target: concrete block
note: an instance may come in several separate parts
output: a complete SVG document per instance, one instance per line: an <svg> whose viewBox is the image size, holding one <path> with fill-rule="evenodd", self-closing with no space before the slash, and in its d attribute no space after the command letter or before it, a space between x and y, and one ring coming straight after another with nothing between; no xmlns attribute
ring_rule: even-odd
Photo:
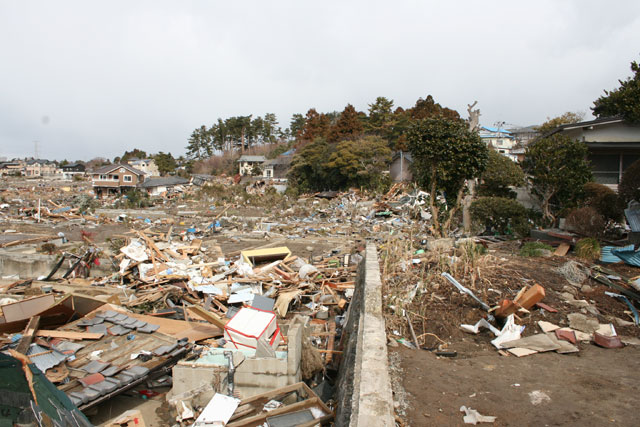
<svg viewBox="0 0 640 427"><path fill-rule="evenodd" d="M227 377L227 368L214 365L206 366L194 366L187 363L180 362L172 368L173 385L170 394L172 396L183 394L202 386L211 385L212 389L211 398L215 392L226 392Z"/></svg>

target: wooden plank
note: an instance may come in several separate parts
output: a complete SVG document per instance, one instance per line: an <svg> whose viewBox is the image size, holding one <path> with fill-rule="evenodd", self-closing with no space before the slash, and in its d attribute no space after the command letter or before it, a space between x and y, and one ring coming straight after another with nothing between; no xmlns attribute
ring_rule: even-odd
<svg viewBox="0 0 640 427"><path fill-rule="evenodd" d="M570 245L567 243L561 243L557 248L554 253L554 255L559 256L565 256L568 252L570 248Z"/></svg>
<svg viewBox="0 0 640 427"><path fill-rule="evenodd" d="M312 392L311 398L289 405L284 406L268 412L263 412L257 415L243 419L239 419L226 425L229 427L252 426L258 426L263 424L267 417L272 417L278 415L294 412L316 406L322 408L327 414L332 414L332 411L325 409L325 406L321 400ZM242 405L241 401L240 405Z"/></svg>
<svg viewBox="0 0 640 427"><path fill-rule="evenodd" d="M103 334L99 333L79 332L70 331L54 330L38 330L35 335L40 337L57 338L71 339L78 340L88 339L93 340L97 340L103 337Z"/></svg>
<svg viewBox="0 0 640 427"><path fill-rule="evenodd" d="M18 352L26 355L32 341L34 335L38 328L40 320L40 316L33 316L30 320L25 329L16 349Z"/></svg>
<svg viewBox="0 0 640 427"><path fill-rule="evenodd" d="M222 318L211 312L206 310L198 305L187 306L187 310L192 312L207 321L223 329L226 325L226 322Z"/></svg>
<svg viewBox="0 0 640 427"><path fill-rule="evenodd" d="M24 244L33 243L37 243L44 242L59 238L56 236L43 236L45 237L28 238L26 239L16 240L0 244L0 248L4 248L9 247L16 246Z"/></svg>
<svg viewBox="0 0 640 427"><path fill-rule="evenodd" d="M152 240L142 231L137 231L137 234L142 238L143 238L149 247L150 248L158 254L159 258L163 259L166 263L170 260L169 259L165 254L161 252Z"/></svg>

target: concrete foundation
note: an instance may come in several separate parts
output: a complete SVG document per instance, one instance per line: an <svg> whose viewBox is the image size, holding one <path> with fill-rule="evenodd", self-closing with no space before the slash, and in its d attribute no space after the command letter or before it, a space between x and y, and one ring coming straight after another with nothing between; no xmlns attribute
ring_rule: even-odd
<svg viewBox="0 0 640 427"><path fill-rule="evenodd" d="M47 276L55 266L61 255L51 255L36 253L36 245L22 245L14 247L0 249L0 277L16 276L20 279L35 279L41 276ZM106 259L101 261L101 266L92 265L90 273L90 277L102 277L112 274L111 263ZM70 267L69 261L65 261L54 277L61 277Z"/></svg>
<svg viewBox="0 0 640 427"><path fill-rule="evenodd" d="M382 311L382 288L376 246L368 242L365 259L360 264L355 291L349 309L348 317L344 332L347 340L343 355L338 383L336 426L395 426L393 400L388 364L385 323Z"/></svg>

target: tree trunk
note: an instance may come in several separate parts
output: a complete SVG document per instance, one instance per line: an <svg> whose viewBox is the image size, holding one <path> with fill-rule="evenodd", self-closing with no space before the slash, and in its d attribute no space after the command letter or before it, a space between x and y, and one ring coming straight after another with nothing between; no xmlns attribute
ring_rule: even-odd
<svg viewBox="0 0 640 427"><path fill-rule="evenodd" d="M551 212L549 204L550 204L550 200L553 195L553 193L549 194L546 194L543 196L542 203L543 218L549 220L551 226L555 226L555 217Z"/></svg>
<svg viewBox="0 0 640 427"><path fill-rule="evenodd" d="M475 180L470 180L467 185L469 189L469 194L464 198L463 205L463 225L465 233L468 235L471 233L471 221L470 206L472 202L475 190Z"/></svg>
<svg viewBox="0 0 640 427"><path fill-rule="evenodd" d="M464 194L465 187L463 182L457 195L455 205L449 210L449 214L447 219L443 227L442 234L448 233L452 220L460 205Z"/></svg>

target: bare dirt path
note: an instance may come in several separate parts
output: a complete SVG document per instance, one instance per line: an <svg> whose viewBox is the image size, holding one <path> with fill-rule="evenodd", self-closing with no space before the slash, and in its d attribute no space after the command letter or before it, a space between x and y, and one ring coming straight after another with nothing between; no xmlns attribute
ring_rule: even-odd
<svg viewBox="0 0 640 427"><path fill-rule="evenodd" d="M438 358L431 352L400 347L391 351L392 364L401 369L394 370L404 387L407 402L406 418L411 426L452 426L465 425L459 408L464 405L475 409L482 414L496 416L495 426L601 426L605 425L634 426L640 425L640 417L637 406L640 383L640 348L632 346L616 350L600 348L590 344L580 344L580 353L565 355L549 352L522 358L505 357L490 349L481 349L469 341L467 350L458 345L458 358Z"/></svg>

